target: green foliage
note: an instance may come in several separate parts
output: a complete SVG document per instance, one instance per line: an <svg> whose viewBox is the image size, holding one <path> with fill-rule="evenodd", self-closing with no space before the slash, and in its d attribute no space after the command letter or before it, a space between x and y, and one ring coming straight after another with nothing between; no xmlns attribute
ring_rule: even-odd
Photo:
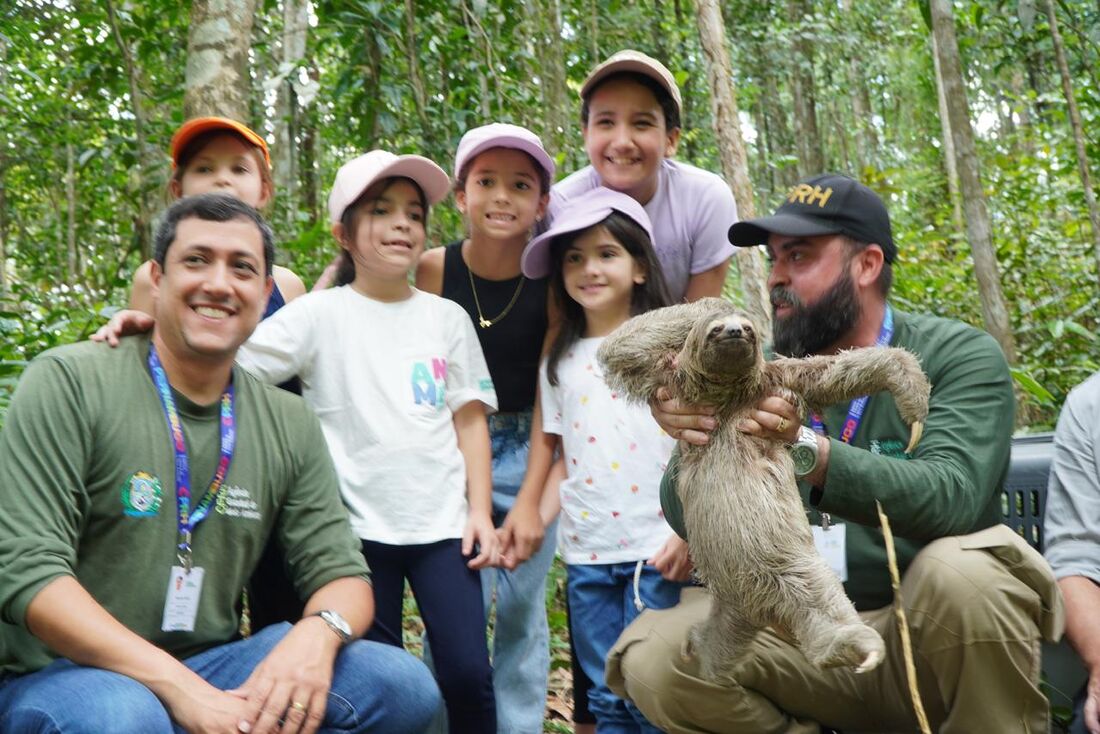
<svg viewBox="0 0 1100 734"><path fill-rule="evenodd" d="M297 186L278 192L270 214L281 236L280 259L311 283L337 252L324 212L328 186L342 161L373 146L428 155L449 169L454 147L465 129L494 119L528 125L543 135L565 175L587 163L579 128L577 91L590 66L621 47L633 47L665 58L683 88L686 125L678 157L712 170L718 169L706 73L691 4L680 0L644 4L585 0L415 0L401 4L369 0L315 0L304 60L288 66L281 61L283 0L265 0L258 11L253 40L253 125L275 142L276 92L293 84L298 104L290 121ZM118 38L103 3L21 0L0 10L0 229L8 286L0 305L0 421L21 366L41 350L88 335L110 308L124 305L143 242L141 197L163 203L169 135L182 120L188 6L161 0L116 4ZM801 169L791 78L795 67L813 75L820 142L827 168L858 176L887 198L901 250L893 296L899 307L983 323L972 261L949 198L925 4L882 0L871 3L794 5L733 0L722 4L757 207L762 213L773 206ZM1035 426L1051 425L1066 392L1100 364L1097 266L1045 13L1002 0L956 3L955 16L1002 279L1020 355L1014 372ZM1065 0L1057 5L1094 179L1100 174L1100 139L1091 133L1100 117L1100 8L1085 0ZM455 208L447 202L433 210L430 241L437 245L461 237L465 229ZM139 151L131 85L137 88L148 148ZM853 115L857 94L870 106L863 120ZM135 78L128 76L122 48L135 60ZM807 56L792 53L796 39L808 43ZM66 185L69 166L74 173L71 198Z"/></svg>

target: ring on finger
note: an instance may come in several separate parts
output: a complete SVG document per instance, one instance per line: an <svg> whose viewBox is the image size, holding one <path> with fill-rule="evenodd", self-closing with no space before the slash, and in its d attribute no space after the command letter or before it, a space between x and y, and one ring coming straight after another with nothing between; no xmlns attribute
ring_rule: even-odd
<svg viewBox="0 0 1100 734"><path fill-rule="evenodd" d="M788 417L782 416L776 428L776 432L780 433L784 433L789 424Z"/></svg>
<svg viewBox="0 0 1100 734"><path fill-rule="evenodd" d="M298 701L291 701L290 708L297 711L304 712L307 710L306 705Z"/></svg>

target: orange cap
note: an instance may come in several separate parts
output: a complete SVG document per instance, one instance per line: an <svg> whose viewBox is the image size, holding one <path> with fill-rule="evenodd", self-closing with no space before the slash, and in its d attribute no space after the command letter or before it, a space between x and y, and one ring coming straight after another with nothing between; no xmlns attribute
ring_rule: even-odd
<svg viewBox="0 0 1100 734"><path fill-rule="evenodd" d="M223 130L238 134L246 140L261 149L268 166L271 166L270 154L266 143L262 137L245 125L234 120L222 117L201 117L191 119L187 121L177 129L171 140L170 150L173 168L178 165L179 156L188 144L197 136L210 131Z"/></svg>

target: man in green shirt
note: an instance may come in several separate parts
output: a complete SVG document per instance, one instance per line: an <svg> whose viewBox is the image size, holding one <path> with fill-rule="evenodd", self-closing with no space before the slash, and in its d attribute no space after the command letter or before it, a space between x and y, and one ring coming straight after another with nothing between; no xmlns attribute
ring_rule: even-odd
<svg viewBox="0 0 1100 734"><path fill-rule="evenodd" d="M426 725L439 703L439 694L424 665L396 648L358 640L373 618L373 600L366 566L341 505L334 470L317 420L299 397L268 387L233 365L237 349L257 325L271 287L273 236L257 212L232 197L212 194L182 199L169 209L157 232L154 271L157 322L151 336L125 339L119 349L89 342L53 349L34 359L21 380L0 436L0 730L26 732L295 732L334 731L410 732ZM301 622L271 626L250 638L236 641L240 596L272 531L278 534L299 593L307 602Z"/></svg>
<svg viewBox="0 0 1100 734"><path fill-rule="evenodd" d="M701 680L696 659L681 654L689 629L710 611L706 592L689 593L678 608L645 613L623 634L608 660L608 680L619 694L631 698L654 724L669 732L818 732L820 724L852 731L910 731L917 727L891 607L892 591L874 501L881 501L894 531L923 704L935 732L1045 732L1049 705L1039 688L1039 641L1062 633L1062 601L1043 558L1000 522L1000 491L1008 466L1014 404L1011 376L1001 351L991 336L956 321L898 311L887 302L896 250L885 205L870 189L846 177L826 174L795 185L774 216L738 223L729 230L733 245L766 247L771 265L769 286L775 319L774 352L796 357L878 345L903 346L916 354L933 388L923 438L911 455L904 452L910 433L888 393L832 407L803 426L792 405L776 396L763 401L741 427L745 432L789 444L818 549L841 578L863 619L881 633L889 649L884 664L858 677L851 669L818 670L794 647L769 632L759 634L727 684ZM705 443L714 418L661 394L653 415L670 434L688 442ZM669 523L691 543L682 522L673 460L662 484L662 500Z"/></svg>

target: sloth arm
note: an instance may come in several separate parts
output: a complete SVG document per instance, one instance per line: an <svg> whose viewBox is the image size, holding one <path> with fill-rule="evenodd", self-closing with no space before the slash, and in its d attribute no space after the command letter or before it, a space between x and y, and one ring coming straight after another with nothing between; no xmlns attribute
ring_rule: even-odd
<svg viewBox="0 0 1100 734"><path fill-rule="evenodd" d="M923 437L908 460L875 454L831 437L824 482L819 497L811 496L817 509L866 525L878 526L874 500L881 500L897 535L920 540L965 533L997 523L991 507L1007 470L1014 406L1011 377L999 347L988 334L958 325L931 327L948 332L908 345L924 354L920 362L933 387ZM908 427L893 409L886 420L880 420L874 429L893 428L899 439L908 435ZM875 401L892 401L892 396L882 394L873 396L863 420L866 425L876 411ZM842 400L841 416L846 413L847 402Z"/></svg>

